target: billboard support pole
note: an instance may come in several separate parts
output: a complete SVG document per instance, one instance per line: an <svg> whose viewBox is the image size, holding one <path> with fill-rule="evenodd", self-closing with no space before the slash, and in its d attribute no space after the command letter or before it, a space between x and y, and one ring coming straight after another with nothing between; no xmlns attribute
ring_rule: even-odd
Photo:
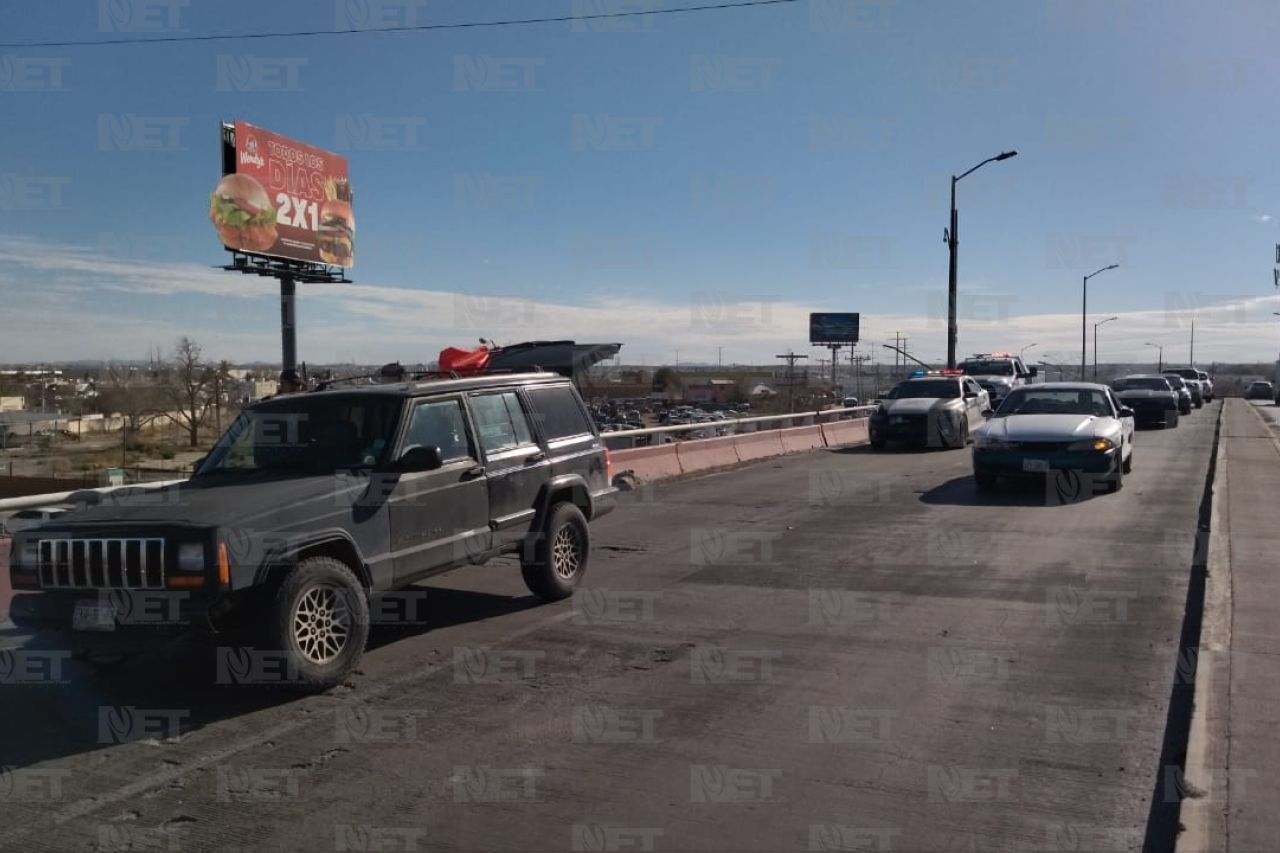
<svg viewBox="0 0 1280 853"><path fill-rule="evenodd" d="M287 377L297 376L296 317L296 283L293 276L287 273L280 276L282 351L282 374Z"/></svg>

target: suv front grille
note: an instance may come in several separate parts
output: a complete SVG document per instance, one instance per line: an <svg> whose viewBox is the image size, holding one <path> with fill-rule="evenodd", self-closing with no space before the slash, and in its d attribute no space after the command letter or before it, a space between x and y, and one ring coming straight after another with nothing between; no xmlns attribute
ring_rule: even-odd
<svg viewBox="0 0 1280 853"><path fill-rule="evenodd" d="M165 581L164 560L164 540L159 538L106 538L78 539L48 539L39 541L39 574L41 587L47 589L163 589Z"/></svg>

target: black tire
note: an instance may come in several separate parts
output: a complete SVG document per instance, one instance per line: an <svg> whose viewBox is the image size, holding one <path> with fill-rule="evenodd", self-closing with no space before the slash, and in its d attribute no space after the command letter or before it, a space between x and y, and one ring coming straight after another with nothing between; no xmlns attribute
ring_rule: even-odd
<svg viewBox="0 0 1280 853"><path fill-rule="evenodd" d="M1122 469L1123 473L1128 474L1132 472L1133 460L1133 454L1131 450L1129 457L1122 462Z"/></svg>
<svg viewBox="0 0 1280 853"><path fill-rule="evenodd" d="M974 473L974 480L977 491L987 493L993 492L997 489L998 483L997 475L985 473Z"/></svg>
<svg viewBox="0 0 1280 853"><path fill-rule="evenodd" d="M870 446L873 450L878 451L884 450L886 446L886 441L883 439L870 439Z"/></svg>
<svg viewBox="0 0 1280 853"><path fill-rule="evenodd" d="M590 531L585 517L579 508L572 503L562 502L554 505L548 514L546 522L533 543L531 560L522 560L522 576L527 587L533 594L546 601L562 600L572 595L586 571L590 553Z"/></svg>
<svg viewBox="0 0 1280 853"><path fill-rule="evenodd" d="M287 668L285 686L311 692L320 692L342 684L354 670L363 654L369 631L369 611L365 590L349 566L336 559L328 557L311 557L300 561L288 571L275 592L266 619L268 651L283 653Z"/></svg>
<svg viewBox="0 0 1280 853"><path fill-rule="evenodd" d="M1125 470L1124 464L1117 463L1117 468L1107 481L1106 488L1107 492L1112 493L1116 493L1122 489Z"/></svg>
<svg viewBox="0 0 1280 853"><path fill-rule="evenodd" d="M948 449L964 449L969 444L969 434L967 421L962 420L958 425L956 434L949 440L943 442Z"/></svg>

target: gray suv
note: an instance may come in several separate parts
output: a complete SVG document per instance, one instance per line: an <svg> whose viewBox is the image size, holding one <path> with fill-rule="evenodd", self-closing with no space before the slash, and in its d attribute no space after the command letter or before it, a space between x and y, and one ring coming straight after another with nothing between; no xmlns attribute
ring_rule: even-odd
<svg viewBox="0 0 1280 853"><path fill-rule="evenodd" d="M362 656L370 625L402 588L442 571L516 553L528 589L545 601L569 597L584 576L590 552L589 522L608 512L615 503L607 452L573 384L554 373L525 373L353 387L276 397L248 408L235 420L188 482L155 491L121 491L18 534L13 544L10 573L15 596L10 616L19 626L66 631L73 648L118 650L160 635L192 632L219 637L219 653L269 649L288 682L303 689L326 689L344 681Z"/></svg>

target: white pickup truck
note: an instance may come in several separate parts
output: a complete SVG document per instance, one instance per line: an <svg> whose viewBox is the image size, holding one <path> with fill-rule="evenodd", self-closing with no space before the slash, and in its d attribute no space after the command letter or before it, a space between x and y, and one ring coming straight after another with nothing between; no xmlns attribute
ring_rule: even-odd
<svg viewBox="0 0 1280 853"><path fill-rule="evenodd" d="M1011 390L1029 383L1037 374L1037 367L1028 368L1019 356L1005 352L975 354L961 363L959 367L966 375L975 379L981 387L987 391L990 397L990 404L993 409L997 408Z"/></svg>

